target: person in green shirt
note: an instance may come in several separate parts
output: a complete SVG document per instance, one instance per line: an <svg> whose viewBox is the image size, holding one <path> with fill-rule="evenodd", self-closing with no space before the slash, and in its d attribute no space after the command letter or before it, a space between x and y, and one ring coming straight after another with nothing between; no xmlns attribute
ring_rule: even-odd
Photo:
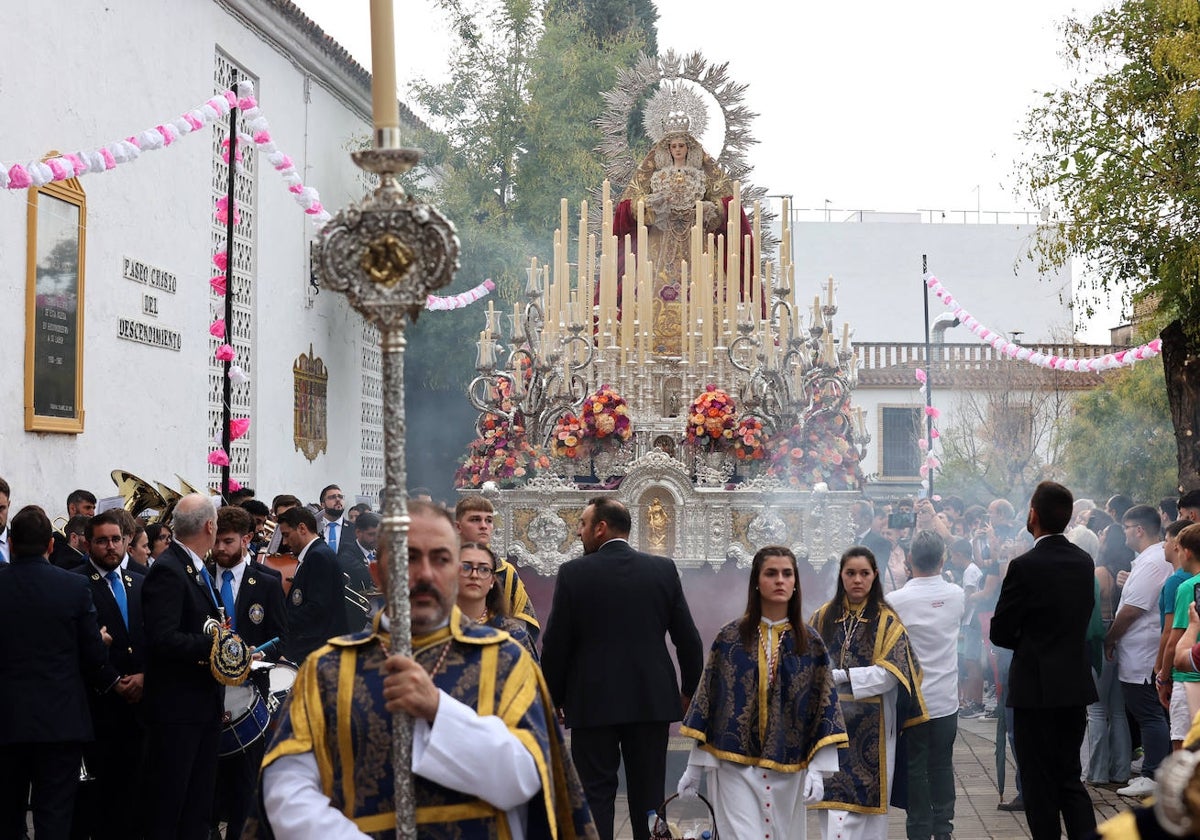
<svg viewBox="0 0 1200 840"><path fill-rule="evenodd" d="M1176 552L1181 568L1190 573L1190 577L1180 583L1176 591L1173 609L1168 620L1171 631L1164 650L1173 653L1188 626L1189 613L1188 608L1195 600L1196 588L1200 581L1200 528L1182 519L1168 526L1165 550ZM1200 673L1165 667L1170 661L1170 654L1166 654L1161 662L1162 668L1157 679L1160 698L1170 713L1172 740L1181 744L1192 719L1200 708Z"/></svg>

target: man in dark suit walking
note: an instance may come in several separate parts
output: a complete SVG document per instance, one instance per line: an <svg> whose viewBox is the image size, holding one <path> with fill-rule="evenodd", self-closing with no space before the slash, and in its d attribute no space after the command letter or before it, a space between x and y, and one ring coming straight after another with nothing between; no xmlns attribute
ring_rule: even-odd
<svg viewBox="0 0 1200 840"><path fill-rule="evenodd" d="M1034 491L1026 527L1035 538L1034 548L1010 562L990 628L991 643L1014 651L1009 673L1007 705L1013 708L1015 752L1022 776L1026 817L1033 840L1051 840L1060 836L1060 813L1070 840L1091 835L1096 826L1091 799L1081 781L1080 749L1086 726L1086 706L1097 699L1087 654L1086 635L1094 604L1094 563L1087 553L1069 542L1062 533L1072 517L1073 497L1068 488L1053 482L1041 482Z"/></svg>
<svg viewBox="0 0 1200 840"><path fill-rule="evenodd" d="M148 728L147 839L155 840L207 840L223 711L223 688L212 674L209 663L213 637L205 630L209 620L219 621L217 595L202 559L215 543L216 512L210 497L195 493L182 497L173 513L174 540L149 570L143 585L143 609L148 649L144 702Z"/></svg>
<svg viewBox="0 0 1200 840"><path fill-rule="evenodd" d="M233 630L248 644L256 648L277 637L283 642L287 639L286 609L280 574L250 559L248 550L255 528L254 518L240 506L224 506L218 510L216 536L212 554L215 565L213 577ZM220 821L227 822L226 837L241 837L243 827L252 810L258 770L265 752L266 738L265 734L242 751L219 759L213 825ZM254 670L250 678L263 700L270 695L266 670ZM264 653L267 659L277 659L283 648L277 645Z"/></svg>
<svg viewBox="0 0 1200 840"><path fill-rule="evenodd" d="M113 509L88 520L85 530L90 561L74 570L88 580L100 624L112 638L108 651L110 667L121 677L110 692L89 695L96 740L85 747L84 754L93 782L81 788L74 825L95 840L105 840L141 836L144 727L141 702L144 688L145 640L141 600L144 576L121 569L123 536L120 518ZM120 808L113 807L114 802L123 803Z"/></svg>
<svg viewBox="0 0 1200 840"><path fill-rule="evenodd" d="M278 528L284 542L298 558L298 564L287 602L288 643L285 651L288 658L298 664L329 639L346 633L345 579L334 553L318 534L316 517L307 508L299 507L285 511L278 517Z"/></svg>
<svg viewBox="0 0 1200 840"><path fill-rule="evenodd" d="M79 777L83 743L92 739L93 731L87 700L88 689L108 691L117 680L107 663L107 655L86 578L53 566L46 559L52 548L52 524L40 507L28 506L13 516L9 529L12 552L8 563L0 564L0 837L24 837L31 784L35 836L40 840L64 840L68 838Z"/></svg>
<svg viewBox="0 0 1200 840"><path fill-rule="evenodd" d="M566 724L572 731L572 752L601 840L613 838L618 766L623 756L633 834L637 840L649 838L646 812L659 806L664 798L667 736L670 722L680 720L701 675L704 660L701 642L685 599L677 569L670 559L637 552L628 543L632 517L623 504L606 496L591 499L580 518L579 533L586 555L567 563L559 570L549 619L543 637L542 667L555 705L564 711ZM682 678L682 692L664 639L668 632L676 650Z"/></svg>

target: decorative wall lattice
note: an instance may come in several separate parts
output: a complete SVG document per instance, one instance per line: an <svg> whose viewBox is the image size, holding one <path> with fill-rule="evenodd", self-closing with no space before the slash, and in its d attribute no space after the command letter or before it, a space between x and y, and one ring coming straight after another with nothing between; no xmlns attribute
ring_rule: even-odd
<svg viewBox="0 0 1200 840"><path fill-rule="evenodd" d="M372 504L377 504L384 477L383 438L383 411L381 357L378 328L362 320L362 357L361 374L362 382L361 405L361 494L372 497Z"/></svg>
<svg viewBox="0 0 1200 840"><path fill-rule="evenodd" d="M229 248L229 294L233 295L232 341L236 354L236 362L251 375L250 382L232 387L231 410L233 418L251 416L254 375L254 259L257 161L254 148L249 146L242 149L242 169L235 177L235 196L241 219L234 229L234 239ZM222 364L212 356L221 341L215 338L209 338L209 397L208 424L210 436L220 437L222 427L224 375ZM212 147L211 203L227 193L229 170L222 157L222 144L228 137L228 119L213 125ZM253 483L254 467L253 427L249 435L231 443L231 478L244 485ZM218 50L215 55L214 93L231 87L235 69L239 80L250 78L258 89L259 81ZM211 255L226 249L226 227L213 218L210 230ZM210 290L210 307L217 317L223 317L223 298ZM219 486L220 468L209 465L209 486Z"/></svg>

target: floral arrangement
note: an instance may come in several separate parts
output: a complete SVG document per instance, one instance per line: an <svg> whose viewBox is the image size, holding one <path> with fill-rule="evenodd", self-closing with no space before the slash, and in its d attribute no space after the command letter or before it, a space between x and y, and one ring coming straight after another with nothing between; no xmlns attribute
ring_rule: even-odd
<svg viewBox="0 0 1200 840"><path fill-rule="evenodd" d="M757 417L747 416L740 421L734 433L732 449L734 455L740 461L762 461L766 455L766 439L762 422Z"/></svg>
<svg viewBox="0 0 1200 840"><path fill-rule="evenodd" d="M580 415L569 413L563 414L557 421L551 440L551 453L557 457L573 458L592 455L599 448L607 446L617 446L630 439L633 431L627 401L607 383L584 400Z"/></svg>
<svg viewBox="0 0 1200 840"><path fill-rule="evenodd" d="M730 394L710 383L702 393L693 400L688 410L688 422L685 439L686 444L711 450L726 449L733 444L736 429L738 424L735 403Z"/></svg>
<svg viewBox="0 0 1200 840"><path fill-rule="evenodd" d="M628 440L632 434L632 429L627 401L610 385L606 384L586 398L582 407L582 416L586 435L600 443L621 443Z"/></svg>
<svg viewBox="0 0 1200 840"><path fill-rule="evenodd" d="M551 453L557 457L576 458L587 446L582 419L572 413L568 413L561 416L556 424L551 441Z"/></svg>
<svg viewBox="0 0 1200 840"><path fill-rule="evenodd" d="M793 488L810 487L823 482L832 490L854 490L862 487L863 479L857 452L837 429L849 427L849 418L844 415L820 414L810 418L803 426L798 425L771 437L766 446L769 463L767 473L782 480Z"/></svg>
<svg viewBox="0 0 1200 840"><path fill-rule="evenodd" d="M481 421L483 435L468 446L467 455L455 475L455 487L478 487L487 481L495 481L502 489L524 483L535 474L538 469L549 469L550 459L527 441L523 426L511 424L498 415L488 414Z"/></svg>

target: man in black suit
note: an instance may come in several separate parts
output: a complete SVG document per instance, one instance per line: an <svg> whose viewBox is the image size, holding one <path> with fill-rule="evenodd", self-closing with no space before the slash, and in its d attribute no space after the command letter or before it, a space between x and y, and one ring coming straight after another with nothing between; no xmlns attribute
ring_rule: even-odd
<svg viewBox="0 0 1200 840"><path fill-rule="evenodd" d="M877 516L872 501L864 498L855 501L851 507L851 515L856 533L856 543L870 549L881 562L885 562L892 550L892 544L881 534L887 523L886 505L881 508L881 515Z"/></svg>
<svg viewBox="0 0 1200 840"><path fill-rule="evenodd" d="M1035 539L1033 549L1010 561L989 630L992 644L1014 651L1008 677L1007 705L1013 708L1015 754L1021 773L1026 817L1033 840L1049 840L1060 837L1060 813L1070 840L1093 834L1096 826L1091 799L1081 781L1080 749L1086 725L1086 706L1097 699L1087 653L1086 634L1094 603L1094 563L1086 552L1069 542L1062 533L1071 520L1074 497L1067 488L1054 482L1041 482L1034 491L1026 526Z"/></svg>
<svg viewBox="0 0 1200 840"><path fill-rule="evenodd" d="M219 620L217 596L202 559L215 543L216 513L211 497L195 493L182 497L173 513L174 541L149 570L143 585L143 611L148 649L144 702L148 730L147 839L152 840L207 840L223 711L223 689L211 672L209 661L213 638L206 630L207 622Z"/></svg>
<svg viewBox="0 0 1200 840"><path fill-rule="evenodd" d="M81 788L75 819L76 830L96 840L119 840L140 835L143 748L145 733L141 712L145 662L145 640L141 602L144 576L121 569L123 538L119 516L111 509L87 521L85 535L91 560L74 570L88 580L99 623L112 639L108 652L110 665L120 677L109 693L88 695L96 740L85 747L84 755L94 782Z"/></svg>
<svg viewBox="0 0 1200 840"><path fill-rule="evenodd" d="M55 532L54 549L49 558L50 562L57 567L69 570L76 570L88 563L88 544L86 536L86 528L91 516L76 514L68 520L62 533Z"/></svg>
<svg viewBox="0 0 1200 840"><path fill-rule="evenodd" d="M337 552L337 557L342 570L348 578L350 587L359 593L374 590L374 584L370 574L369 565L375 559L381 518L378 514L369 511L360 514L354 523L355 527L353 539L343 540Z"/></svg>
<svg viewBox="0 0 1200 840"><path fill-rule="evenodd" d="M348 588L363 596L362 600L351 600L349 595L345 600L347 623L347 632L356 632L369 626L371 614L370 607L372 595L377 588L371 576L370 565L375 559L381 522L381 516L367 510L357 516L352 539L343 540L336 555Z"/></svg>
<svg viewBox="0 0 1200 840"><path fill-rule="evenodd" d="M115 684L117 675L107 665L107 655L86 579L48 564L53 528L43 509L28 505L11 518L11 561L0 565L0 837L18 838L25 834L26 810L31 784L34 829L37 840L65 840L69 835L84 743L93 739L93 730L88 705L88 687L105 692Z"/></svg>
<svg viewBox="0 0 1200 840"><path fill-rule="evenodd" d="M286 609L280 574L250 559L248 549L256 527L252 515L242 507L226 506L218 510L215 542L211 553L215 563L214 580L233 630L248 644L256 648L277 637L281 642L265 652L265 658L273 660L278 658L287 635ZM253 742L243 751L219 759L213 825L218 821L227 822L226 837L241 837L243 827L252 810L257 775L265 750L266 736ZM270 695L266 670L256 670L251 675L255 688L264 700Z"/></svg>
<svg viewBox="0 0 1200 840"><path fill-rule="evenodd" d="M601 840L612 840L618 764L624 758L630 817L635 840L648 839L647 812L659 806L664 798L666 752L669 723L680 720L704 668L702 645L684 596L677 568L670 559L636 552L627 541L631 528L630 512L619 501L603 496L591 499L580 518L579 533L586 555L563 565L558 574L549 618L543 637L542 667L555 705L564 710L566 724L572 731L572 752ZM675 647L682 677L682 692L664 639L668 632Z"/></svg>
<svg viewBox="0 0 1200 840"><path fill-rule="evenodd" d="M285 648L286 658L301 664L305 658L329 639L346 633L346 614L344 606L345 579L334 553L318 535L316 518L308 508L298 507L283 512L278 518L278 527L283 541L297 557L298 564L287 601L288 644Z"/></svg>

